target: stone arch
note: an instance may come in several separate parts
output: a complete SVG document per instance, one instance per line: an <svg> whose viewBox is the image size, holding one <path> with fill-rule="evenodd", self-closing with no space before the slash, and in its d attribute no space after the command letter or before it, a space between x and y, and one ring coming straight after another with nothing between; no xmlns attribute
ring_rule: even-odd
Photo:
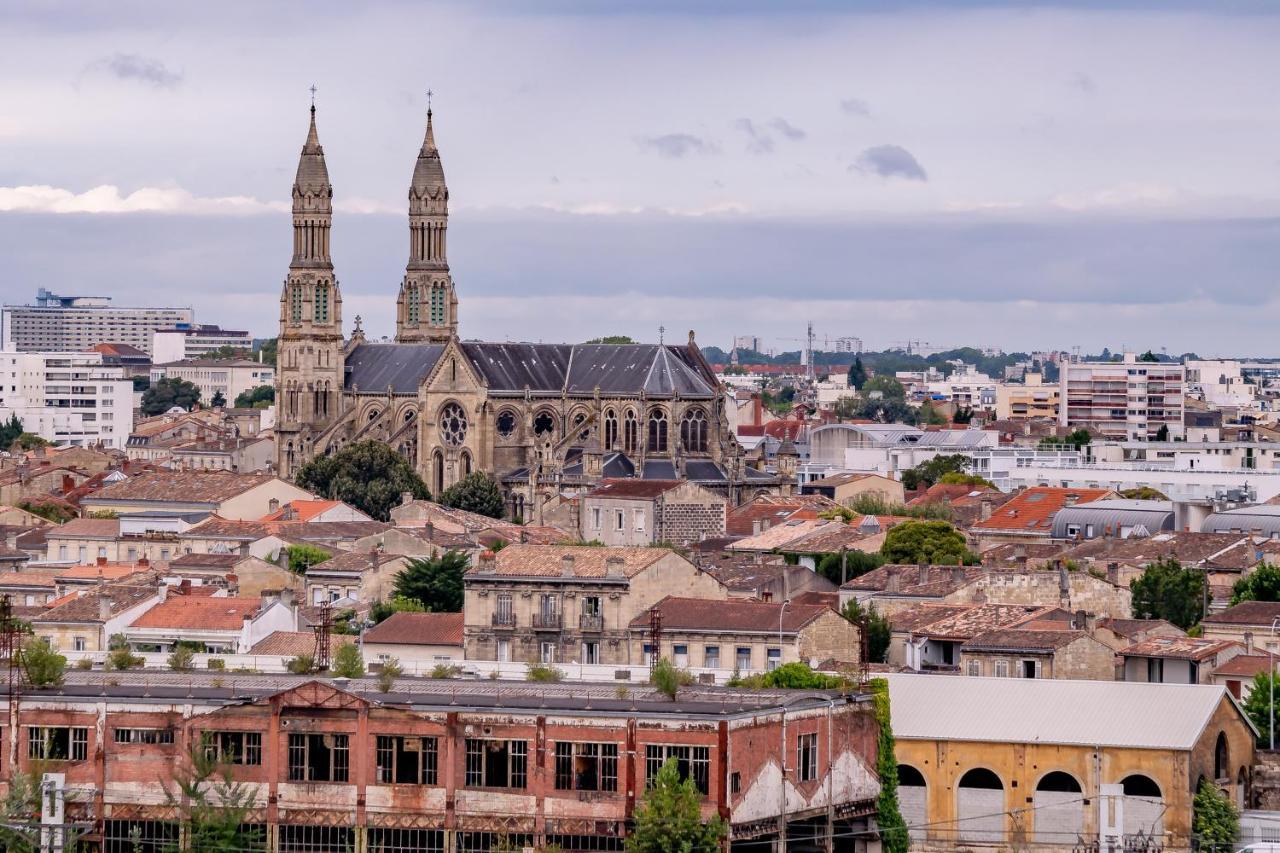
<svg viewBox="0 0 1280 853"><path fill-rule="evenodd" d="M1245 766L1240 766L1236 778L1235 803L1238 810L1244 810L1247 806L1247 800L1246 793L1248 785L1248 772Z"/></svg>
<svg viewBox="0 0 1280 853"><path fill-rule="evenodd" d="M1214 768L1213 777L1215 781L1230 780L1230 757L1229 748L1225 732L1220 731L1215 742L1214 757Z"/></svg>
<svg viewBox="0 0 1280 853"><path fill-rule="evenodd" d="M463 477L469 476L473 471L473 463L472 456L469 450L464 449L460 456L460 476Z"/></svg>
<svg viewBox="0 0 1280 853"><path fill-rule="evenodd" d="M431 478L433 498L438 500L441 492L445 489L444 478L444 455L441 450L437 449L432 453Z"/></svg>
<svg viewBox="0 0 1280 853"><path fill-rule="evenodd" d="M974 767L962 775L957 786L957 831L960 841L980 843L1001 843L1004 839L1005 795L1003 782L995 772L985 767Z"/></svg>
<svg viewBox="0 0 1280 853"><path fill-rule="evenodd" d="M905 764L898 764L898 786L900 811L912 839L923 839L925 833L923 828L927 823L927 783L923 774L915 767Z"/></svg>
<svg viewBox="0 0 1280 853"><path fill-rule="evenodd" d="M535 411L533 418L533 434L538 438L554 440L557 433L556 425L557 417L555 410L549 407L541 407Z"/></svg>
<svg viewBox="0 0 1280 853"><path fill-rule="evenodd" d="M1055 769L1044 774L1037 783L1033 797L1035 841L1048 844L1069 845L1084 833L1084 799L1081 784L1072 774Z"/></svg>
<svg viewBox="0 0 1280 853"><path fill-rule="evenodd" d="M440 440L443 444L453 447L459 447L464 444L469 434L470 426L470 418L463 403L450 399L442 403L437 412L436 422Z"/></svg>
<svg viewBox="0 0 1280 853"><path fill-rule="evenodd" d="M495 416L494 423L495 430L499 438L508 440L518 438L520 427L520 420L518 410L509 406L504 406L498 410Z"/></svg>
<svg viewBox="0 0 1280 853"><path fill-rule="evenodd" d="M1136 835L1141 832L1149 836L1163 834L1163 821L1164 801L1160 787L1152 778L1143 774L1130 774L1121 780L1124 796L1122 833L1127 836Z"/></svg>

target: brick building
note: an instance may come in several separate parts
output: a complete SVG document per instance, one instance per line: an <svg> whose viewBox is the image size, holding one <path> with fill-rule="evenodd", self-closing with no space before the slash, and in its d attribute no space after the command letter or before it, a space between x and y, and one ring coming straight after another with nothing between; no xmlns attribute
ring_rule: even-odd
<svg viewBox="0 0 1280 853"><path fill-rule="evenodd" d="M603 481L581 498L581 535L584 540L598 540L612 546L634 546L663 542L682 546L725 535L727 502L724 497L690 481L666 480L611 479Z"/></svg>
<svg viewBox="0 0 1280 853"><path fill-rule="evenodd" d="M557 844L565 851L620 851L634 809L663 762L672 758L701 793L703 816L720 815L729 826L733 850L767 849L784 826L789 841L820 845L827 834L841 839L836 849L867 850L879 787L874 771L878 732L868 695L826 692L685 690L672 702L643 687L620 699L612 686L543 685L534 693L491 683L469 684L462 699L453 683L402 679L389 694L374 693L372 682L323 682L304 676L239 677L225 687L211 676L191 676L192 685L117 685L104 674L75 672L61 690L23 698L17 713L18 739L9 725L3 733L5 767L56 774L66 822L90 827L105 853L154 853L176 838L183 811L165 796L197 747L213 751L253 799L244 827L244 849L299 853L346 853L350 851L457 853Z"/></svg>

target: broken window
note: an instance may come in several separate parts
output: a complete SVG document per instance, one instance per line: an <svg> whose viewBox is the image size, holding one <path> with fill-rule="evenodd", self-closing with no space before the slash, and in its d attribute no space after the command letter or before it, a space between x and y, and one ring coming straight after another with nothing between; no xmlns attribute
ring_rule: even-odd
<svg viewBox="0 0 1280 853"><path fill-rule="evenodd" d="M85 761L87 757L88 729L84 727L28 727L28 758L44 760Z"/></svg>
<svg viewBox="0 0 1280 853"><path fill-rule="evenodd" d="M680 780L693 779L695 787L704 795L709 794L709 748L671 745L646 745L646 776L647 784L651 784L656 780L658 772L669 758L676 761Z"/></svg>
<svg viewBox="0 0 1280 853"><path fill-rule="evenodd" d="M202 732L201 738L206 754L221 764L254 766L261 765L262 759L261 733L255 732L227 731Z"/></svg>
<svg viewBox="0 0 1280 853"><path fill-rule="evenodd" d="M134 728L115 728L114 733L114 743L119 744L146 744L171 745L175 742L173 729Z"/></svg>
<svg viewBox="0 0 1280 853"><path fill-rule="evenodd" d="M376 755L378 782L384 784L414 784L437 785L438 755L438 743L436 737L411 737L378 735L376 745Z"/></svg>
<svg viewBox="0 0 1280 853"><path fill-rule="evenodd" d="M466 739L466 771L465 784L470 787L516 788L523 789L527 786L527 741L509 740Z"/></svg>
<svg viewBox="0 0 1280 853"><path fill-rule="evenodd" d="M617 772L618 749L616 744L556 742L555 747L555 785L557 790L602 791L616 791L618 779Z"/></svg>
<svg viewBox="0 0 1280 853"><path fill-rule="evenodd" d="M817 733L803 734L798 736L797 763L800 781L812 781L816 779L818 774L818 758Z"/></svg>
<svg viewBox="0 0 1280 853"><path fill-rule="evenodd" d="M349 774L349 737L345 734L322 734L290 733L288 741L289 781L322 782L347 782Z"/></svg>

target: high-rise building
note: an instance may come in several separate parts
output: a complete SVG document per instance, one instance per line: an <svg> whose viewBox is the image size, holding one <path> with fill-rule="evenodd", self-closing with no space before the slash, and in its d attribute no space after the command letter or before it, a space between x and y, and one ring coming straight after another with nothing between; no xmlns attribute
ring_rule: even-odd
<svg viewBox="0 0 1280 853"><path fill-rule="evenodd" d="M1173 440L1184 436L1184 401L1185 367L1176 363L1139 361L1133 353L1125 353L1120 362L1083 362L1062 365L1060 375L1059 425L1075 428L1090 428L1108 439L1136 441L1160 439Z"/></svg>
<svg viewBox="0 0 1280 853"><path fill-rule="evenodd" d="M863 343L861 338L850 336L836 338L834 342L836 353L851 353L860 354L863 350Z"/></svg>
<svg viewBox="0 0 1280 853"><path fill-rule="evenodd" d="M133 384L122 367L103 365L103 354L99 352L30 352L0 351L0 419L6 421L15 414L26 430L58 445L90 446L99 443L108 448L124 450L133 426Z"/></svg>
<svg viewBox="0 0 1280 853"><path fill-rule="evenodd" d="M733 346L735 350L740 350L758 352L762 351L761 339L756 336L750 335L734 336Z"/></svg>
<svg viewBox="0 0 1280 853"><path fill-rule="evenodd" d="M41 288L33 305L7 305L0 309L0 350L26 352L60 352L85 350L100 343L125 343L152 354L153 332L180 324L192 324L194 312L189 308L112 307L110 298L101 296L60 296Z"/></svg>

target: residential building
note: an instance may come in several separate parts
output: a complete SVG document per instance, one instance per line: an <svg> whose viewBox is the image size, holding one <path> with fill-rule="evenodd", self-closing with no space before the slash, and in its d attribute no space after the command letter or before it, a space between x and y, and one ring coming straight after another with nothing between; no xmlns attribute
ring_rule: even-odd
<svg viewBox="0 0 1280 853"><path fill-rule="evenodd" d="M581 510L581 539L601 541L608 546L637 546L661 543L684 546L712 537L724 536L727 501L724 497L689 481L673 480L605 479L579 499Z"/></svg>
<svg viewBox="0 0 1280 853"><path fill-rule="evenodd" d="M306 600L313 606L339 601L358 602L368 605L376 601L389 599L392 595L395 577L408 564L408 558L378 550L368 551L348 551L339 553L326 560L306 568Z"/></svg>
<svg viewBox="0 0 1280 853"><path fill-rule="evenodd" d="M255 519L274 511L289 501L313 498L311 494L271 474L243 474L224 471L184 471L180 472L156 472L140 474L109 485L82 499L81 504L86 513L101 512L129 513L148 510L161 510L187 512L208 512L229 520Z"/></svg>
<svg viewBox="0 0 1280 853"><path fill-rule="evenodd" d="M168 561L168 575L180 578L196 579L206 585L227 587L229 594L244 596L260 596L267 592L291 589L301 599L305 592L303 579L287 568L252 555L232 552L228 553L184 553Z"/></svg>
<svg viewBox="0 0 1280 853"><path fill-rule="evenodd" d="M131 345L122 343L101 343L89 347L89 351L101 353L103 367L117 367L122 369L123 375L131 380L136 377L142 377L149 378L152 361L151 356L143 350Z"/></svg>
<svg viewBox="0 0 1280 853"><path fill-rule="evenodd" d="M785 498L771 495L758 495L750 501L729 510L726 519L726 535L742 537L758 534L772 526L791 520L814 520L837 505L831 499L820 495L792 495Z"/></svg>
<svg viewBox="0 0 1280 853"><path fill-rule="evenodd" d="M222 553L239 551L274 562L282 549L293 544L307 544L333 553L354 550L370 550L369 537L393 530L389 524L374 521L328 522L230 520L220 517L212 517L180 535L183 553Z"/></svg>
<svg viewBox="0 0 1280 853"><path fill-rule="evenodd" d="M25 429L57 445L91 446L100 444L106 448L123 450L133 427L133 386L121 367L104 367L102 354L97 352L0 350L0 419L7 421L12 415L18 417Z"/></svg>
<svg viewBox="0 0 1280 853"><path fill-rule="evenodd" d="M863 342L861 338L854 336L837 337L833 342L834 346L834 351L838 353L847 353L860 354L863 350Z"/></svg>
<svg viewBox="0 0 1280 853"><path fill-rule="evenodd" d="M114 518L76 518L58 526L49 528L46 534L47 550L44 560L49 563L66 564L87 564L99 559L114 563L133 563L143 560L163 564L183 553L177 536L209 517L207 512L179 512L158 510L122 514Z"/></svg>
<svg viewBox="0 0 1280 853"><path fill-rule="evenodd" d="M278 656L285 661L300 657L314 657L316 652L317 634L313 629L304 631L274 631L250 647L249 654L257 656ZM358 636L353 635L330 633L329 638L331 654L335 654L342 646L357 644L359 640Z"/></svg>
<svg viewBox="0 0 1280 853"><path fill-rule="evenodd" d="M223 406L231 406L240 394L258 387L274 384L275 370L273 366L246 359L227 358L223 359L193 359L168 363L154 363L151 369L151 380L153 384L164 378L184 380L199 387L201 405L213 406L216 398L221 398Z"/></svg>
<svg viewBox="0 0 1280 853"><path fill-rule="evenodd" d="M762 352L761 338L753 335L740 335L733 338L733 348L736 350L743 350L753 352Z"/></svg>
<svg viewBox="0 0 1280 853"><path fill-rule="evenodd" d="M169 652L179 643L202 643L207 654L245 654L259 641L275 631L296 631L298 627L298 611L289 592L259 597L229 596L222 592L206 595L182 590L172 591L162 585L159 589L159 602L134 618L123 631L132 649L138 652Z"/></svg>
<svg viewBox="0 0 1280 853"><path fill-rule="evenodd" d="M1241 362L1234 360L1189 360L1185 361L1187 396L1196 398L1216 408L1229 407L1248 407L1256 405L1259 385L1253 383L1246 375Z"/></svg>
<svg viewBox="0 0 1280 853"><path fill-rule="evenodd" d="M1167 684L1209 684L1217 667L1245 652L1245 645L1229 640L1187 637L1155 637L1118 650L1118 654L1123 662L1123 680Z"/></svg>
<svg viewBox="0 0 1280 853"><path fill-rule="evenodd" d="M996 544L1045 541L1054 538L1053 519L1060 509L1116 497L1109 489L1069 489L1044 486L1026 489L993 511L989 517L973 524L969 530L970 537L975 540L977 548L980 552Z"/></svg>
<svg viewBox="0 0 1280 853"><path fill-rule="evenodd" d="M44 570L24 570L4 560L4 569L0 573L0 596L8 596L13 607L38 608L42 609L57 597L56 572ZM8 552L0 545L0 559Z"/></svg>
<svg viewBox="0 0 1280 853"><path fill-rule="evenodd" d="M1252 691L1256 676L1268 673L1275 664L1273 656L1269 654L1250 653L1246 651L1215 667L1209 678L1210 683L1224 686L1236 700L1246 701Z"/></svg>
<svg viewBox="0 0 1280 853"><path fill-rule="evenodd" d="M1074 627L1075 623L1057 623L1047 627L1036 628L1023 626L986 632L965 641L960 647L960 673L969 676L1015 677L1030 678L1114 680L1116 667L1114 651L1082 628Z"/></svg>
<svg viewBox="0 0 1280 853"><path fill-rule="evenodd" d="M784 664L796 662L829 667L831 662L856 665L859 661L861 644L859 629L825 604L799 604L788 601L758 601L734 600L712 603L696 598L666 597L631 621L630 660L632 664L648 664L661 657L671 660L677 667L710 670L732 670L744 675L773 670Z"/></svg>
<svg viewBox="0 0 1280 853"><path fill-rule="evenodd" d="M1109 439L1142 441L1175 439L1185 436L1183 419L1185 370L1182 364L1139 361L1133 353L1125 353L1121 362L1078 362L1063 366L1060 371L1060 388L1059 424L1065 427L1089 429Z"/></svg>
<svg viewBox="0 0 1280 853"><path fill-rule="evenodd" d="M223 329L216 325L181 323L169 328L158 329L153 333L151 351L154 364L167 364L203 358L226 347L250 353L253 348L253 338L249 331Z"/></svg>
<svg viewBox="0 0 1280 853"><path fill-rule="evenodd" d="M35 636L45 638L58 650L95 652L106 651L111 637L121 633L137 617L160 601L160 580L157 574L131 573L124 580L82 587L55 599L47 609L30 620Z"/></svg>
<svg viewBox="0 0 1280 853"><path fill-rule="evenodd" d="M138 839L174 840L180 830L165 794L193 746L208 741L227 765L231 779L257 792L262 806L249 812L247 826L275 850L338 853L353 850L488 851L499 844L619 852L637 807L665 761L675 759L682 777L692 781L703 817L721 816L735 845L772 846L784 826L789 838L875 837L873 820L879 788L874 768L878 732L870 695L827 692L736 691L728 704L719 693L684 687L675 702L641 685L623 700L612 685L522 685L470 682L462 703L457 682L400 680L395 694L378 695L374 679L356 680L349 689L304 675L236 676L233 685L212 673L185 673L182 685L142 684L95 671L46 696L27 694L16 704L17 726L40 735L18 752L20 773L55 762L69 790L90 790L92 797L66 797L66 821L93 828L107 850L132 849Z"/></svg>
<svg viewBox="0 0 1280 853"><path fill-rule="evenodd" d="M316 500L293 500L283 505L276 511L265 516L260 520L267 521L339 522L356 521L373 521L368 515L355 507L338 500L314 499Z"/></svg>
<svg viewBox="0 0 1280 853"><path fill-rule="evenodd" d="M780 602L806 593L835 594L838 588L823 576L804 566L789 564L778 556L766 560L755 554L746 555L722 551L708 554L695 554L695 565L710 574L725 587L730 598L741 598Z"/></svg>
<svg viewBox="0 0 1280 853"><path fill-rule="evenodd" d="M1044 383L1043 374L1036 372L1025 372L1021 383L1000 383L995 386L996 398L995 416L999 420L1017 420L1043 418L1058 421L1060 410L1060 385Z"/></svg>
<svg viewBox="0 0 1280 853"><path fill-rule="evenodd" d="M1280 624L1280 602L1245 601L1216 613L1211 613L1202 618L1203 636L1205 640L1221 640L1235 642L1247 647L1256 647L1265 652L1280 653L1280 638L1277 634L1277 628Z"/></svg>
<svg viewBox="0 0 1280 853"><path fill-rule="evenodd" d="M221 438L209 440L197 440L175 445L170 449L170 460L173 467L182 470L220 470L244 473L264 472L272 469L275 459L275 439L267 434L244 438Z"/></svg>
<svg viewBox="0 0 1280 853"><path fill-rule="evenodd" d="M194 321L191 308L137 308L112 306L110 297L92 296L59 296L40 288L34 305L5 305L0 311L0 349L28 352L82 351L101 343L125 343L150 355L154 331Z"/></svg>
<svg viewBox="0 0 1280 853"><path fill-rule="evenodd" d="M465 574L465 657L477 660L618 664L633 663L629 642L632 622L664 597L675 595L702 599L708 608L727 598L727 591L716 579L673 551L655 547L620 548L572 546L508 545L495 554L485 551Z"/></svg>
<svg viewBox="0 0 1280 853"><path fill-rule="evenodd" d="M1053 617L1062 622L1069 622L1072 615L1057 608L993 603L957 605L923 605L894 614L891 620L892 632L887 657L891 665L917 671L959 672L962 643L991 631L1016 627L1028 622Z"/></svg>
<svg viewBox="0 0 1280 853"><path fill-rule="evenodd" d="M381 664L395 658L406 670L416 669L427 674L434 665L460 661L464 656L464 613L429 613L397 612L365 632L363 639L363 652L369 665Z"/></svg>
<svg viewBox="0 0 1280 853"><path fill-rule="evenodd" d="M1053 517L1050 538L1057 539L1087 540L1097 538L1114 538L1125 539L1131 536L1142 538L1158 533L1173 531L1175 511L1172 501L1150 500L1104 499L1061 507Z"/></svg>
<svg viewBox="0 0 1280 853"><path fill-rule="evenodd" d="M1220 686L1139 684L1113 681L1003 678L942 678L927 675L893 674L888 676L902 816L911 829L912 851L1003 850L1020 847L1056 852L1077 849L1081 839L1115 838L1165 851L1191 851L1193 798L1201 780L1210 780L1239 805L1247 803L1257 733L1239 704Z"/></svg>
<svg viewBox="0 0 1280 853"><path fill-rule="evenodd" d="M887 505L899 505L905 502L904 488L900 481L882 475L870 473L847 472L807 481L801 489L801 494L814 494L826 496L841 506L849 507L860 497L873 498Z"/></svg>
<svg viewBox="0 0 1280 853"><path fill-rule="evenodd" d="M204 411L179 414L166 414L143 420L135 424L126 446L126 454L130 460L167 464L171 461L173 449L195 441L210 441L227 437L230 431L220 423L212 422Z"/></svg>

